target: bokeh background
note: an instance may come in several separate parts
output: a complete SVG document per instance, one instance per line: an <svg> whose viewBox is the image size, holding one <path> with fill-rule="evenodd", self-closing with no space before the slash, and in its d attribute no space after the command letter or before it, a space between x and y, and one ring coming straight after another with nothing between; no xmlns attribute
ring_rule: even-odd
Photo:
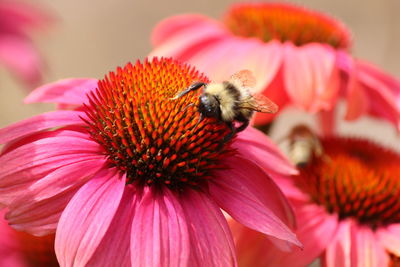
<svg viewBox="0 0 400 267"><path fill-rule="evenodd" d="M238 1L220 0L180 0L158 1L136 0L82 0L78 1L54 0L25 0L53 13L57 20L56 24L45 34L36 34L35 38L40 50L48 62L45 83L68 77L90 77L101 78L109 71L128 62L143 58L151 51L150 35L153 27L162 19L180 13L201 13L216 18L220 18L228 5ZM400 6L400 0L298 0L291 2L307 6L331 15L344 22L352 30L354 45L352 51L354 56L373 62L393 75L400 77L400 17L398 13ZM19 82L14 79L9 72L0 67L0 127L24 118L53 109L52 105L43 104L23 105L22 101L27 92ZM352 135L370 136L384 144L399 148L399 137L393 127L386 123L363 119L354 124L340 123L340 131ZM287 111L272 132L275 136L284 135L292 125L301 121L312 123L311 117L299 112Z"/></svg>

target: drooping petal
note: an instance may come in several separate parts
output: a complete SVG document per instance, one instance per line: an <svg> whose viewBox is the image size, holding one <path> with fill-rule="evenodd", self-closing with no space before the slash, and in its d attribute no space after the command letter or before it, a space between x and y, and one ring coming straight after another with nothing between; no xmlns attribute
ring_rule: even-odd
<svg viewBox="0 0 400 267"><path fill-rule="evenodd" d="M134 265L131 264L130 247L130 240L132 235L131 231L132 225L132 221L135 215L135 211L138 205L138 196L135 191L134 187L127 186L124 191L119 207L104 237L90 260L87 264L86 267L92 266L94 267L101 266L105 263L113 263L114 266L129 267Z"/></svg>
<svg viewBox="0 0 400 267"><path fill-rule="evenodd" d="M319 44L310 44L300 47L296 47L289 43L285 43L284 72L284 81L287 92L291 99L292 103L308 111L313 112L331 109L336 100L339 88L338 74L335 66L336 58L335 51L331 47Z"/></svg>
<svg viewBox="0 0 400 267"><path fill-rule="evenodd" d="M34 5L31 5L23 1L1 0L0 11L1 16L0 19L3 31L17 35L24 35L28 34L27 30L39 29L44 28L49 25L54 21L54 17L47 13L43 10L39 9Z"/></svg>
<svg viewBox="0 0 400 267"><path fill-rule="evenodd" d="M4 144L12 140L15 140L23 136L27 135L43 130L51 128L64 126L71 125L84 125L84 121L80 117L86 118L85 112L71 111L54 111L41 114L21 121L0 129L0 144Z"/></svg>
<svg viewBox="0 0 400 267"><path fill-rule="evenodd" d="M334 135L336 129L335 116L336 116L335 109L327 111L321 111L317 114L320 127L320 136L325 136L325 137Z"/></svg>
<svg viewBox="0 0 400 267"><path fill-rule="evenodd" d="M97 159L81 160L79 162L66 165L56 169L41 179L29 186L13 200L9 207L10 211L6 214L9 222L15 229L29 232L35 235L44 235L51 231L54 231L62 212L70 200L83 184L103 167L105 159L99 155Z"/></svg>
<svg viewBox="0 0 400 267"><path fill-rule="evenodd" d="M366 113L367 113L369 106L370 105L368 97L363 87L356 81L353 82L353 83L349 85L347 96L347 104L346 102L347 108L345 118L347 120L355 120Z"/></svg>
<svg viewBox="0 0 400 267"><path fill-rule="evenodd" d="M0 203L6 204L10 204L16 197L20 197L25 194L31 184L47 175L54 170L63 166L86 160L97 158L101 155L101 149L99 145L91 140L86 139L74 136L62 135L62 133L70 131L58 131L59 135L41 139L27 143L12 150L0 156L0 164L5 167L0 169ZM50 132L53 134L56 132Z"/></svg>
<svg viewBox="0 0 400 267"><path fill-rule="evenodd" d="M220 81L229 80L232 74L244 69L250 70L256 78L256 85L253 89L253 93L261 93L271 82L275 77L278 70L282 62L281 44L277 42L272 42L267 45L255 39L245 40L233 37L226 38L216 41L211 45L200 48L198 52L185 60L191 63L207 74L213 81ZM219 64L215 64L215 62L224 62L223 69Z"/></svg>
<svg viewBox="0 0 400 267"><path fill-rule="evenodd" d="M228 226L227 222L218 206L211 200L209 196L204 193L193 190L188 190L180 199L183 208L186 216L187 226L189 231L190 241L190 257L188 266L199 267L205 266L214 267L237 266L234 244L232 239L232 235Z"/></svg>
<svg viewBox="0 0 400 267"><path fill-rule="evenodd" d="M149 57L160 56L168 56L177 58L185 62L198 48L202 48L220 39L227 34L225 31L218 23L203 16L181 15L162 21L155 29L152 38L154 44L160 44L150 53Z"/></svg>
<svg viewBox="0 0 400 267"><path fill-rule="evenodd" d="M392 224L386 227L380 227L377 231L377 237L382 245L389 251L399 257L400 257L400 224L396 223L398 224Z"/></svg>
<svg viewBox="0 0 400 267"><path fill-rule="evenodd" d="M250 228L282 240L301 246L295 235L289 228L294 225L294 218L290 206L281 191L262 169L247 159L236 156L229 159L223 160L229 169L216 173L216 178L210 184L210 194L223 209L237 221Z"/></svg>
<svg viewBox="0 0 400 267"><path fill-rule="evenodd" d="M335 267L339 266L346 267L352 267L351 262L351 226L352 222L349 220L341 221L331 243L327 247L324 256L321 260L323 262L323 266L328 267Z"/></svg>
<svg viewBox="0 0 400 267"><path fill-rule="evenodd" d="M0 64L4 64L8 68L14 73L22 80L30 86L33 86L38 84L42 76L41 71L42 67L42 63L37 51L32 44L31 41L23 37L14 35L0 35Z"/></svg>
<svg viewBox="0 0 400 267"><path fill-rule="evenodd" d="M368 227L363 226L359 226L354 224L352 228L351 252L352 267L362 267L366 266L375 267L388 266L389 262L389 256L382 246L378 241L373 231Z"/></svg>
<svg viewBox="0 0 400 267"><path fill-rule="evenodd" d="M82 78L72 78L68 79L65 79L41 86L33 91L25 98L24 102L27 103L53 103L62 104L77 105L81 105L85 102L86 98L86 94L92 91L97 88L98 79Z"/></svg>
<svg viewBox="0 0 400 267"><path fill-rule="evenodd" d="M247 129L239 134L238 135L233 144L233 147L238 149L239 153L244 157L248 159L253 161L263 168L269 173L277 173L283 175L293 175L299 173L277 146L267 137L263 133L256 129L249 126Z"/></svg>
<svg viewBox="0 0 400 267"><path fill-rule="evenodd" d="M56 232L55 249L58 260L61 266L84 266L90 259L107 232L121 201L125 186L125 177L120 174L116 169L106 169L101 171L80 189L68 204L61 216Z"/></svg>
<svg viewBox="0 0 400 267"><path fill-rule="evenodd" d="M238 223L231 222L231 227L236 240L238 256L240 266L263 266L278 267L282 266L301 267L307 266L316 258L320 255L330 241L337 227L337 217L327 215L324 209L313 205L302 211L297 213L298 223L298 228L296 233L304 248L300 249L298 248L288 252L279 249L264 236L260 233L239 225Z"/></svg>
<svg viewBox="0 0 400 267"><path fill-rule="evenodd" d="M363 93L368 100L368 111L370 114L379 118L384 118L393 123L398 128L400 128L400 81L381 71L371 64L364 61L357 60L355 68L355 79Z"/></svg>
<svg viewBox="0 0 400 267"><path fill-rule="evenodd" d="M178 34L184 31L192 29L197 27L204 28L209 24L213 26L216 24L212 20L204 16L195 14L184 14L175 16L165 19L158 23L154 29L153 28L151 39L154 46L161 45L173 36Z"/></svg>
<svg viewBox="0 0 400 267"><path fill-rule="evenodd" d="M138 206L132 224L131 237L131 260L132 266L141 266L145 267L160 266L169 266L173 267L186 266L192 266L188 261L190 249L187 225L184 213L181 205L178 200L177 196L168 189L164 189L161 193L148 188L144 188L143 196Z"/></svg>

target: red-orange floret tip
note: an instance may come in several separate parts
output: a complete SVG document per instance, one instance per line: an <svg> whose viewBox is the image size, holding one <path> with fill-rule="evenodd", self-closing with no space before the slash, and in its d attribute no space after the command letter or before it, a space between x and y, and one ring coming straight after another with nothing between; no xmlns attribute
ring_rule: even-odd
<svg viewBox="0 0 400 267"><path fill-rule="evenodd" d="M283 42L289 41L298 46L300 46L311 43L324 43L338 49L348 49L351 45L350 33L344 25L338 21L321 13L309 10L303 7L282 3L249 3L247 4L239 4L233 5L224 17L224 23L233 34L243 37L254 37L266 42L273 40L277 40Z"/></svg>
<svg viewBox="0 0 400 267"><path fill-rule="evenodd" d="M296 177L299 187L309 194L311 200L325 207L328 212L338 214L340 219L354 218L361 224L365 224L374 228L383 225L400 222L400 155L363 139L328 138L320 140L324 151L324 155L315 159L302 169L300 176Z"/></svg>
<svg viewBox="0 0 400 267"><path fill-rule="evenodd" d="M41 237L37 237L24 232L14 231L18 245L18 251L27 265L25 266L42 266L55 267L59 266L55 253L54 248L55 235L53 234Z"/></svg>
<svg viewBox="0 0 400 267"><path fill-rule="evenodd" d="M400 267L400 257L399 257L392 253L388 252L389 256L389 262L388 267Z"/></svg>
<svg viewBox="0 0 400 267"><path fill-rule="evenodd" d="M199 114L197 108L199 92L193 92L177 99L172 99L176 94L195 82L209 82L208 78L191 67L169 58L154 59L150 61L146 60L142 63L138 61L134 66L130 62L123 68L117 68L117 72L112 72L98 83L98 89L89 95L90 101L86 106L89 119L88 123L91 135L104 149L109 161L127 174L128 183L135 183L141 185L165 185L170 188L179 189L187 185L195 187L204 182L218 163L219 159L230 151L229 144L223 144L223 137L230 132L225 124L219 122L214 119L207 118L197 125Z"/></svg>

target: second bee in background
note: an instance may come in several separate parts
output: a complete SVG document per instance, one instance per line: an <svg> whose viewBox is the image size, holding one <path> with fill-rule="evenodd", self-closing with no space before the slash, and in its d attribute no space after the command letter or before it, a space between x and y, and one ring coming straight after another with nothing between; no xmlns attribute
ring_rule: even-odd
<svg viewBox="0 0 400 267"><path fill-rule="evenodd" d="M288 136L289 144L289 148L288 155L291 161L298 167L304 167L315 158L321 157L323 153L323 149L318 137L310 128L305 125L301 124L294 127L291 131Z"/></svg>

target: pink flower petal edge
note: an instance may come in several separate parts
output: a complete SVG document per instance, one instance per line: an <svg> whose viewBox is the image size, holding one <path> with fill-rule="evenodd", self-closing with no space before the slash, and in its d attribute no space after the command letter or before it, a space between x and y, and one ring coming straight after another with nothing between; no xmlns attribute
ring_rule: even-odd
<svg viewBox="0 0 400 267"><path fill-rule="evenodd" d="M291 208L286 199L276 185L258 166L243 158L235 156L224 161L229 169L218 175L217 179L210 184L210 193L220 206L233 218L248 227L291 243L301 247L301 244L287 225L294 226L294 220ZM237 166L243 166L238 169Z"/></svg>
<svg viewBox="0 0 400 267"><path fill-rule="evenodd" d="M83 266L88 262L107 231L116 212L120 203L125 187L125 177L123 177L114 169L106 169L101 171L81 188L68 204L62 214L57 228L55 244L55 249L58 260L61 266Z"/></svg>
<svg viewBox="0 0 400 267"><path fill-rule="evenodd" d="M131 258L132 266L141 266L145 267L158 266L183 266L188 265L190 247L189 244L189 237L185 215L178 199L169 189L165 189L161 194L145 187L142 199L139 201L136 213L132 223L131 238Z"/></svg>
<svg viewBox="0 0 400 267"><path fill-rule="evenodd" d="M86 94L96 89L98 80L97 79L83 78L68 78L70 79L65 79L41 86L33 91L25 98L24 103L32 103L45 102L61 104L82 105L82 103L86 102Z"/></svg>

